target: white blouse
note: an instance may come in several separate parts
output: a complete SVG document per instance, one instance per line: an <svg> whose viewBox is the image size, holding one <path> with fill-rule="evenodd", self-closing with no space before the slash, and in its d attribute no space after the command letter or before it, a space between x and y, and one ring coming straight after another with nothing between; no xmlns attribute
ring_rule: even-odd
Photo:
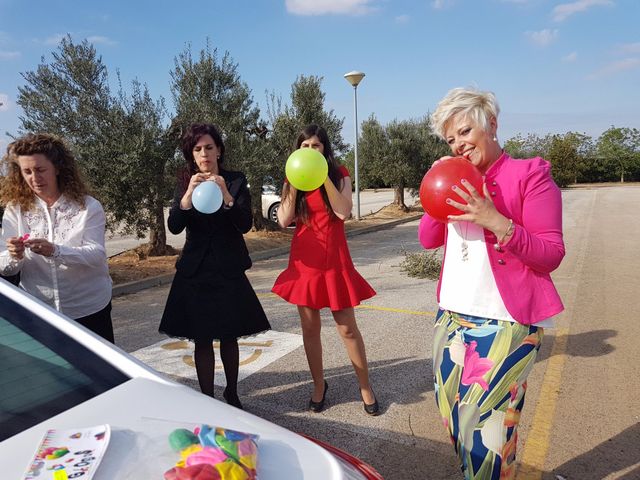
<svg viewBox="0 0 640 480"><path fill-rule="evenodd" d="M484 318L514 322L516 321L507 310L499 292L492 272L482 227L470 222L462 221L448 223L448 229L447 242L441 282L439 307L443 309ZM553 319L548 317L535 326L548 328L553 326Z"/></svg>
<svg viewBox="0 0 640 480"><path fill-rule="evenodd" d="M101 205L94 197L86 196L84 209L77 203L62 195L51 208L37 196L33 209L23 212L19 205L10 204L6 207L2 221L2 237L0 241L0 273L7 276L21 272L21 287L31 294L74 320L100 311L111 301L112 283L108 270L105 246L105 214ZM47 257L34 253L26 248L24 258L20 260L10 257L5 241L11 237L26 235L31 239L44 238L56 246L54 255Z"/></svg>

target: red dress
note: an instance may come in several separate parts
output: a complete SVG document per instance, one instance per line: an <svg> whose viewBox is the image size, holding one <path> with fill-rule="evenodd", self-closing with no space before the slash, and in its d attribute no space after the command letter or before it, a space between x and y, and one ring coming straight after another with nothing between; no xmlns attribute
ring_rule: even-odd
<svg viewBox="0 0 640 480"><path fill-rule="evenodd" d="M376 292L355 269L349 251L346 239L343 220L329 215L320 188L306 194L308 217L308 224L298 221L292 241L288 267L276 279L272 291L292 304L319 309L327 307L335 311L358 305L361 301L374 296ZM340 173L345 177L350 176L346 167L340 167Z"/></svg>

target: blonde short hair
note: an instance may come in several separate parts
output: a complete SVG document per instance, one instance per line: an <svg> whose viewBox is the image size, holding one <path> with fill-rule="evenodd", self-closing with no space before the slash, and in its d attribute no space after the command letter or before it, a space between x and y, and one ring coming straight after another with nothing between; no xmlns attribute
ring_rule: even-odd
<svg viewBox="0 0 640 480"><path fill-rule="evenodd" d="M461 113L469 117L477 124L488 130L490 121L493 116L497 119L500 109L495 94L488 91L481 91L473 87L460 87L450 90L438 104L435 110L431 115L431 123L434 133L445 141L445 129L448 122L455 116Z"/></svg>

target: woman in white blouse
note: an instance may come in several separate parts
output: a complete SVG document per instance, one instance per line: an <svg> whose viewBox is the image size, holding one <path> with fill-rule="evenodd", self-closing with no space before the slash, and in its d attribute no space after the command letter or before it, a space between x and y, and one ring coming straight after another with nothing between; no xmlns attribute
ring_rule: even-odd
<svg viewBox="0 0 640 480"><path fill-rule="evenodd" d="M20 273L20 286L28 292L108 340L114 342L111 314L112 283L108 270L105 246L105 215L101 204L88 194L88 190L82 180L73 155L60 138L47 134L30 134L11 143L3 163L7 174L2 181L0 192L0 202L6 206L2 222L2 240L0 244L0 274L7 276Z"/></svg>

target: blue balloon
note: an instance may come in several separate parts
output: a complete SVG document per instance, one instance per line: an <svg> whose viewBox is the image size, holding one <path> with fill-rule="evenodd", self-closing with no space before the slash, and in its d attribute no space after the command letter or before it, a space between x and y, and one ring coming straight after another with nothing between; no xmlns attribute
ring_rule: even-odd
<svg viewBox="0 0 640 480"><path fill-rule="evenodd" d="M218 185L212 181L204 181L195 188L192 195L192 203L195 209L202 213L209 214L216 212L221 207L223 199L222 191Z"/></svg>

